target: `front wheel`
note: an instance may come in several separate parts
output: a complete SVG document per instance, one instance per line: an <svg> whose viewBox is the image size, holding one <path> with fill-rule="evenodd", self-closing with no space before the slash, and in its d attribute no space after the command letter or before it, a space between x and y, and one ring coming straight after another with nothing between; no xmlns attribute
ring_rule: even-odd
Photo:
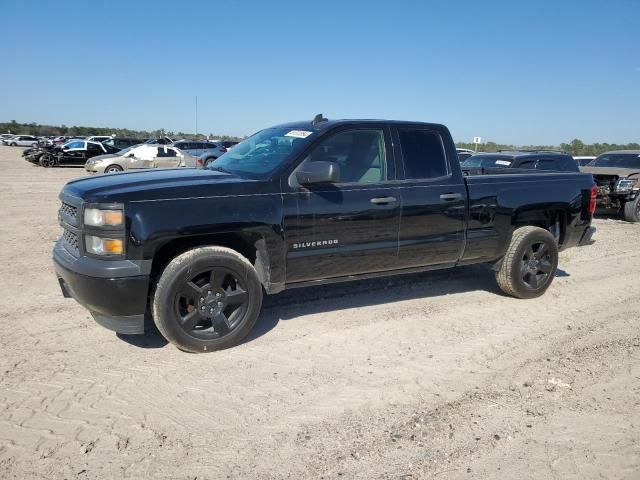
<svg viewBox="0 0 640 480"><path fill-rule="evenodd" d="M47 168L53 167L56 165L56 161L54 157L51 155L43 155L39 160L39 164L44 167Z"/></svg>
<svg viewBox="0 0 640 480"><path fill-rule="evenodd" d="M254 326L262 305L262 287L254 267L247 259L231 249L223 247L208 246L193 249L184 253L173 259L165 269L158 281L153 299L153 315L156 326L165 338L182 350L197 353L224 349L238 344Z"/></svg>
<svg viewBox="0 0 640 480"><path fill-rule="evenodd" d="M624 204L623 215L624 220L635 223L636 222L640 222L640 193L637 198L633 201L629 201Z"/></svg>
<svg viewBox="0 0 640 480"><path fill-rule="evenodd" d="M105 169L105 173L115 173L122 172L123 170L123 168L121 166L117 165L110 165Z"/></svg>
<svg viewBox="0 0 640 480"><path fill-rule="evenodd" d="M496 279L499 286L505 293L518 298L533 298L543 295L552 282L557 269L558 259L558 246L552 234L548 231L539 227L525 226L515 230L505 256L499 269L496 273Z"/></svg>

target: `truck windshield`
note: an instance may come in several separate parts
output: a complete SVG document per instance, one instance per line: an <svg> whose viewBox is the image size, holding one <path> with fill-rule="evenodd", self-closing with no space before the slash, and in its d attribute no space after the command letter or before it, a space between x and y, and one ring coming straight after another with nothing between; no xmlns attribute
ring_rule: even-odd
<svg viewBox="0 0 640 480"><path fill-rule="evenodd" d="M269 128L260 131L235 146L212 163L207 168L215 170L221 170L253 179L259 179L266 178L289 158L303 149L315 136L314 132L310 131L287 128Z"/></svg>
<svg viewBox="0 0 640 480"><path fill-rule="evenodd" d="M631 154L627 153L625 154L604 154L599 156L589 164L589 166L600 167L629 168L640 169L640 154L633 153Z"/></svg>
<svg viewBox="0 0 640 480"><path fill-rule="evenodd" d="M503 155L473 155L461 163L461 168L509 168L513 162L513 159Z"/></svg>

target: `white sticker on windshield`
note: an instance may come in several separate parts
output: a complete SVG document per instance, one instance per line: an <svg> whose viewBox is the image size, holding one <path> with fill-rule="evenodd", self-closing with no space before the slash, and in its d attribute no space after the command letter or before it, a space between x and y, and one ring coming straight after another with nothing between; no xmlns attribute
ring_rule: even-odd
<svg viewBox="0 0 640 480"><path fill-rule="evenodd" d="M314 132L308 131L296 130L292 130L285 134L285 136L290 137L301 138L305 138L312 134Z"/></svg>
<svg viewBox="0 0 640 480"><path fill-rule="evenodd" d="M511 161L501 160L496 160L495 163L497 165L510 166L512 162Z"/></svg>

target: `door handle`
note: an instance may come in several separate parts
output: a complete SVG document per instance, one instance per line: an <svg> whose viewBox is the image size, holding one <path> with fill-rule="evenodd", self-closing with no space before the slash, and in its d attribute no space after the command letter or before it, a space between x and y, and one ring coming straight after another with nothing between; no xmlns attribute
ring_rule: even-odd
<svg viewBox="0 0 640 480"><path fill-rule="evenodd" d="M398 200L396 198L391 196L386 196L388 197L375 197L370 199L370 203L374 204L375 205L384 205L394 203Z"/></svg>
<svg viewBox="0 0 640 480"><path fill-rule="evenodd" d="M453 201L458 200L462 198L462 194L458 193L445 193L447 194L442 194L440 195L440 199L446 201Z"/></svg>

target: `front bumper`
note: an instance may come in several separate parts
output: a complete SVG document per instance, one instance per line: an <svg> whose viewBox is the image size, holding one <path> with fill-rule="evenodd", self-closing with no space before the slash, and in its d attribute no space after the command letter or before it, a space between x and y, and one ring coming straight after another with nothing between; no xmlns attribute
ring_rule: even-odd
<svg viewBox="0 0 640 480"><path fill-rule="evenodd" d="M89 310L97 323L108 329L125 334L144 334L144 320L148 298L149 274L135 274L137 270L133 262L126 261L112 262L105 260L82 257L77 258L68 253L59 241L54 249L53 257L57 277L64 296L72 298ZM145 263L139 271L147 270Z"/></svg>

